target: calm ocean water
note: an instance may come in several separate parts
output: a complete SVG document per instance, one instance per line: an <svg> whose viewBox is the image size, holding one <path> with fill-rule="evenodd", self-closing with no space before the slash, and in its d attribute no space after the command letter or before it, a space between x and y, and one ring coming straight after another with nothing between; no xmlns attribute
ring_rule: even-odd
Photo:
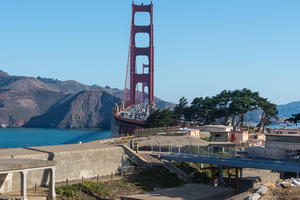
<svg viewBox="0 0 300 200"><path fill-rule="evenodd" d="M110 138L110 130L89 129L85 130L76 130L54 129L41 129L33 128L35 129L27 128L0 128L0 148L8 148L25 147L40 146L51 145L68 144L72 144L80 142L86 142L94 140Z"/></svg>

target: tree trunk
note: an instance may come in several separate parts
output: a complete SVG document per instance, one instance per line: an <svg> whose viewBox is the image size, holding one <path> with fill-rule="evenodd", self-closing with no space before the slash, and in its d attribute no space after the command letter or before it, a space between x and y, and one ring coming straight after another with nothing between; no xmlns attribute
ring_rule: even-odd
<svg viewBox="0 0 300 200"><path fill-rule="evenodd" d="M241 116L239 114L236 124L236 126L239 127L241 122Z"/></svg>
<svg viewBox="0 0 300 200"><path fill-rule="evenodd" d="M261 126L265 124L264 122L265 118L265 114L263 111L261 119L257 126L255 127L259 128L255 131L258 132L260 130Z"/></svg>
<svg viewBox="0 0 300 200"><path fill-rule="evenodd" d="M242 113L244 114L241 114L240 121L240 127L242 127L244 122L244 118L246 113Z"/></svg>
<svg viewBox="0 0 300 200"><path fill-rule="evenodd" d="M235 126L235 115L233 115L232 118L232 126Z"/></svg>
<svg viewBox="0 0 300 200"><path fill-rule="evenodd" d="M262 134L264 134L265 126L265 119L264 117L263 123L263 127Z"/></svg>

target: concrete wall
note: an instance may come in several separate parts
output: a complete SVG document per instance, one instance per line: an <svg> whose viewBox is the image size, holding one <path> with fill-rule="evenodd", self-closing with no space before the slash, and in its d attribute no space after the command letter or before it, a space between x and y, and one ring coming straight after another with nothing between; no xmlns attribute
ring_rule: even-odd
<svg viewBox="0 0 300 200"><path fill-rule="evenodd" d="M275 148L289 150L300 150L300 143L284 142L280 142L266 141L266 148Z"/></svg>
<svg viewBox="0 0 300 200"><path fill-rule="evenodd" d="M61 182L67 180L78 180L82 178L91 178L97 176L106 176L112 173L119 173L122 167L124 151L123 151L122 147L108 145L95 142L88 143L67 145L51 146L27 148L5 149L0 150L0 159L8 158L13 159L23 158L32 159L53 160L57 161L56 172L56 182ZM20 190L20 173L12 173L14 174L0 175L0 192L16 191ZM48 184L48 170L41 170L29 172L27 181L28 187L33 187L35 183L42 185Z"/></svg>
<svg viewBox="0 0 300 200"><path fill-rule="evenodd" d="M249 157L256 157L270 159L285 159L286 157L286 151L282 149L276 148L269 148L251 147L247 147L246 146L245 151L247 151Z"/></svg>
<svg viewBox="0 0 300 200"><path fill-rule="evenodd" d="M116 119L115 119L114 115L114 111L112 112L111 121L111 137L118 137L119 135L120 129L120 125Z"/></svg>
<svg viewBox="0 0 300 200"><path fill-rule="evenodd" d="M269 129L269 133L272 134L300 134L300 129Z"/></svg>

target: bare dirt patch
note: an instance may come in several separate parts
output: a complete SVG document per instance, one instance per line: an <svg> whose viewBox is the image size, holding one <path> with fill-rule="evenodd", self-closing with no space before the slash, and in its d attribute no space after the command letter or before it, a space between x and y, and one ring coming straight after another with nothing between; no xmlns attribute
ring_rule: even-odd
<svg viewBox="0 0 300 200"><path fill-rule="evenodd" d="M268 192L260 199L263 200L300 200L300 188L298 187L291 187L285 188L274 186L270 186Z"/></svg>

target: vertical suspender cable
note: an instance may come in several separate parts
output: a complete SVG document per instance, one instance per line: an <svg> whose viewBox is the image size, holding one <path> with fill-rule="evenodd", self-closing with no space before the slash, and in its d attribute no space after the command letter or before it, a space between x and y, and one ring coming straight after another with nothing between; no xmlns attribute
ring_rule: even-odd
<svg viewBox="0 0 300 200"><path fill-rule="evenodd" d="M123 105L125 109L126 97L127 81L128 75L129 63L130 59L130 55L131 41L132 29L132 25L131 23L130 38L129 43L128 54L127 65L126 72L125 85L123 97Z"/></svg>

